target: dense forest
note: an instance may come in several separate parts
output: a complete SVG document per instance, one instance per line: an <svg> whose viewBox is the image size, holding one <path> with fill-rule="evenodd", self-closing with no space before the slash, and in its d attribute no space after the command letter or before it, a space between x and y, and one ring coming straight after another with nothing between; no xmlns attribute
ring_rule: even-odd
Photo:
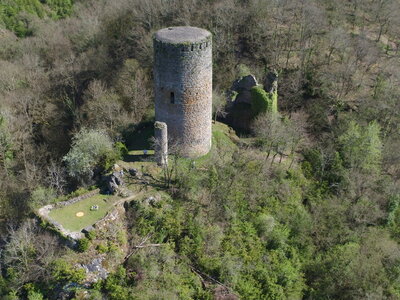
<svg viewBox="0 0 400 300"><path fill-rule="evenodd" d="M0 299L61 299L91 299L400 299L400 0L145 0L0 0ZM157 188L163 196L154 206L133 201L127 210L125 224L117 224L104 234L108 244L93 246L95 237L89 236L74 251L65 245L58 236L43 227L34 215L35 209L98 185L99 174L106 172L134 141L143 125L154 121L152 35L162 27L188 25L208 29L213 35L213 97L216 118L224 123L224 105L232 82L244 75L254 74L261 83L273 69L278 73L278 114L262 113L255 116L248 132L215 133L213 140L217 149L197 168L178 157L171 158L171 177ZM92 284L85 284L85 273L75 262L84 251L106 253L111 272L107 278ZM143 241L163 246L132 249ZM122 250L132 254L124 261Z"/></svg>

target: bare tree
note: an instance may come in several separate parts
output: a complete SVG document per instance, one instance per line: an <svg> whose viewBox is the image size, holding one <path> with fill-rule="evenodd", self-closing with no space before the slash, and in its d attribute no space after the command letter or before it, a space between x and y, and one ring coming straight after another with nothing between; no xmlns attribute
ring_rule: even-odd
<svg viewBox="0 0 400 300"><path fill-rule="evenodd" d="M166 163L161 164L163 179L165 187L170 188L173 180L176 178L179 171L179 166L180 160L182 156L181 145L179 141L173 140L170 138L168 138L168 155L165 157ZM161 139L152 138L151 141L153 149L161 148L163 141L159 140ZM158 161L160 160L157 157L154 158Z"/></svg>
<svg viewBox="0 0 400 300"><path fill-rule="evenodd" d="M53 259L57 257L57 254L61 249L58 244L56 238L49 233L42 232L34 223L34 220L26 220L19 228L9 227L8 232L8 238L7 238L3 253L3 260L5 265L14 275L14 280L11 281L15 288L20 289L25 283L49 278L50 274L50 265Z"/></svg>
<svg viewBox="0 0 400 300"><path fill-rule="evenodd" d="M66 178L66 169L59 163L55 162L57 161L51 160L47 168L48 174L47 179L49 186L51 186L57 193L59 195L63 194L64 190L65 187L67 183Z"/></svg>
<svg viewBox="0 0 400 300"><path fill-rule="evenodd" d="M226 102L226 97L225 97L216 91L213 91L212 104L212 109L214 117L214 122L216 122L217 118L220 117L224 118L226 115L227 114L225 110Z"/></svg>
<svg viewBox="0 0 400 300"><path fill-rule="evenodd" d="M281 163L284 156L288 156L292 158L289 167L290 169L294 161L294 153L299 147L305 136L305 119L294 113L295 120L291 120L287 118L282 118L279 114L267 113L256 118L252 126L252 129L258 139L263 150L267 151L266 160L272 155L271 166L274 162L276 157L279 155L279 163Z"/></svg>
<svg viewBox="0 0 400 300"><path fill-rule="evenodd" d="M281 139L283 132L282 123L280 115L276 113L266 113L257 117L253 122L252 129L256 136L259 140L261 144L263 150L267 151L267 155L265 159L267 160L272 153L273 157L272 163L277 155L280 147Z"/></svg>

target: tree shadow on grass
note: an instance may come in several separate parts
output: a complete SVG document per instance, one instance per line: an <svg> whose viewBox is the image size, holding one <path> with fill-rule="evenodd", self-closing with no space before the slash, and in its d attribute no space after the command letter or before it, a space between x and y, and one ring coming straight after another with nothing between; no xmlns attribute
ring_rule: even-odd
<svg viewBox="0 0 400 300"><path fill-rule="evenodd" d="M154 134L154 122L143 122L136 125L132 125L123 132L123 136L125 143L129 150L136 149L151 149L151 143L150 141Z"/></svg>
<svg viewBox="0 0 400 300"><path fill-rule="evenodd" d="M128 154L126 155L125 155L123 160L126 162L145 162L152 161L153 159L153 155L136 155Z"/></svg>

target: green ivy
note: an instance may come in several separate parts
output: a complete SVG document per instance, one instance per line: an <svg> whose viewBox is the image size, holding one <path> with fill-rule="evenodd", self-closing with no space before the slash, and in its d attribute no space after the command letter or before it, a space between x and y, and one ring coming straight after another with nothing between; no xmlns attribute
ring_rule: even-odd
<svg viewBox="0 0 400 300"><path fill-rule="evenodd" d="M251 89L251 107L253 115L253 116L257 116L258 114L268 112L272 112L276 113L278 111L277 108L277 92L269 93L264 90L261 86L256 86Z"/></svg>

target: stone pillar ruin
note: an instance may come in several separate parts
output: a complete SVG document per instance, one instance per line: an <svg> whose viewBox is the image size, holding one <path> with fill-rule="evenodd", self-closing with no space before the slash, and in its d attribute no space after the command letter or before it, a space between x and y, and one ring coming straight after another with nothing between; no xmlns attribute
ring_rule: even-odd
<svg viewBox="0 0 400 300"><path fill-rule="evenodd" d="M155 143L155 154L157 162L158 165L163 166L167 165L168 163L168 141L167 124L163 122L160 122L156 121L154 125Z"/></svg>
<svg viewBox="0 0 400 300"><path fill-rule="evenodd" d="M212 101L212 34L206 30L194 27L182 26L165 28L158 31L154 36L153 42L154 46L155 117L156 121L167 123L170 142L179 148L179 153L184 156L194 158L207 154L211 147Z"/></svg>

